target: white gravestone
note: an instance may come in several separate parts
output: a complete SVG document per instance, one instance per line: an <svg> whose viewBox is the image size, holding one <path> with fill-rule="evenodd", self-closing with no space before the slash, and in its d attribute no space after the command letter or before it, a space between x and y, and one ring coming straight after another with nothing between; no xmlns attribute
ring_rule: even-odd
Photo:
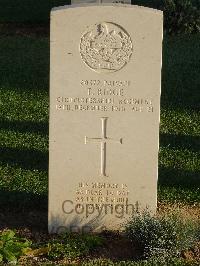
<svg viewBox="0 0 200 266"><path fill-rule="evenodd" d="M159 134L161 70L162 36L162 12L152 9L128 5L111 5L67 6L53 9L51 16L50 106L49 175L49 232L60 232L65 230L82 232L109 229L113 230L118 229L130 216L147 209L152 212L156 212L157 202L157 185Z"/></svg>

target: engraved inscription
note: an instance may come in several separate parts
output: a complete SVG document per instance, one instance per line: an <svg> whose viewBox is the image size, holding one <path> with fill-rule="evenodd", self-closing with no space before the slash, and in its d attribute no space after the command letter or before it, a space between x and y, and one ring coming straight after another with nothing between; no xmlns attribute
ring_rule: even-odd
<svg viewBox="0 0 200 266"><path fill-rule="evenodd" d="M130 37L128 33L120 26L114 23L108 22L102 22L94 25L89 28L82 36L80 42L80 54L85 64L93 70L100 73L103 72L114 72L119 70L127 64L132 54L133 50L133 45Z"/></svg>
<svg viewBox="0 0 200 266"><path fill-rule="evenodd" d="M115 205L121 203L127 204L128 200L128 199L130 192L128 188L127 184L110 183L100 182L94 182L90 183L86 182L80 182L77 189L76 190L76 202L83 203L83 202L93 204L98 204L98 205L102 204L106 204L106 203Z"/></svg>
<svg viewBox="0 0 200 266"><path fill-rule="evenodd" d="M99 138L90 138L86 136L85 137L85 144L86 144L90 141L96 141L101 143L101 168L100 172L101 176L107 176L106 173L106 148L107 142L112 141L122 144L122 138L118 139L120 140L115 140L107 137L106 131L107 125L107 123L108 117L102 117L101 120L102 124L102 128L101 137Z"/></svg>
<svg viewBox="0 0 200 266"><path fill-rule="evenodd" d="M75 112L119 112L117 113L131 112L136 114L145 113L152 114L154 111L154 106L153 102L151 98L145 98L133 97L135 96L130 97L131 82L128 80L94 79L83 79L78 82L81 87L82 97L74 97L70 95L66 96L58 96L56 99L56 110L60 111Z"/></svg>
<svg viewBox="0 0 200 266"><path fill-rule="evenodd" d="M117 92L116 95L98 95L105 91L104 90L94 89L88 88L86 91L88 97L66 97L60 96L56 98L56 110L60 111L75 112L82 112L86 111L93 112L109 112L107 111L116 112L124 112L145 113L151 114L154 112L154 108L153 104L152 99L144 98L124 98L123 96L124 90L118 90L118 94ZM110 94L110 91L106 91L106 93L109 92ZM109 96L109 98L105 97Z"/></svg>

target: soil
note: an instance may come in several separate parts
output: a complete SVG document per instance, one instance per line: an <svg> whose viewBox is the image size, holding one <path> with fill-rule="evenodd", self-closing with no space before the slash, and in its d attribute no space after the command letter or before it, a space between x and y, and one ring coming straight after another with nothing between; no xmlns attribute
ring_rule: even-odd
<svg viewBox="0 0 200 266"><path fill-rule="evenodd" d="M46 243L55 237L55 235L49 235L47 229L47 213L40 211L35 211L30 212L16 213L1 213L0 218L0 231L7 229L15 229L20 236L30 239L34 243L39 244ZM124 235L118 232L109 232L105 231L101 235L105 239L104 244L92 253L88 258L84 258L84 260L95 259L100 259L102 260L109 259L113 261L128 260L136 260L142 257L142 252L138 247L137 243L133 243L128 240ZM174 205L162 204L158 204L158 215L165 213L165 214L177 212L185 219L191 219L194 221L199 221L200 215L200 207L197 205L179 205L181 204ZM196 246L182 252L182 257L187 261L193 261L200 260L200 241ZM37 265L41 262L48 262L44 257L33 257L29 259L28 265ZM54 264L58 264L67 265L70 263L76 265L80 263L80 259L75 261L59 261ZM27 259L24 263L24 265L27 265ZM21 265L23 265L23 261L21 261Z"/></svg>
<svg viewBox="0 0 200 266"><path fill-rule="evenodd" d="M182 257L187 261L192 261L197 260L195 261L200 261L200 242L198 242L195 246L188 250L182 252Z"/></svg>
<svg viewBox="0 0 200 266"><path fill-rule="evenodd" d="M141 257L142 256L142 252L139 248L137 244L130 241L125 235L121 234L118 232L103 232L105 233L101 234L106 241L105 242L103 246L97 250L92 254L91 259L99 258L104 259L109 259L113 261L128 260L135 260Z"/></svg>

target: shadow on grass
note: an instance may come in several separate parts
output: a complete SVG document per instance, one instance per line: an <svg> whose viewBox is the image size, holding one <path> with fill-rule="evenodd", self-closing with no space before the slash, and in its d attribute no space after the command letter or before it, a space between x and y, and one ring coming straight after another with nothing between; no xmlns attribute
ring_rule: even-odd
<svg viewBox="0 0 200 266"><path fill-rule="evenodd" d="M25 149L19 148L21 149L11 148L6 147L4 148L0 148L1 159L0 160L3 164L8 164L11 166L16 166L16 165L21 168L32 170L38 170L47 171L48 169L48 152L42 152L37 150Z"/></svg>
<svg viewBox="0 0 200 266"><path fill-rule="evenodd" d="M200 203L200 172L196 171L190 171L180 170L173 168L169 168L159 167L158 190L158 200L161 202L169 203L170 205L174 203L189 204L193 205L198 204Z"/></svg>
<svg viewBox="0 0 200 266"><path fill-rule="evenodd" d="M194 152L199 152L200 150L200 137L198 136L179 135L165 134L161 133L160 136L160 144L161 148L163 145L164 147L169 146L170 148L183 149L187 149Z"/></svg>
<svg viewBox="0 0 200 266"><path fill-rule="evenodd" d="M47 231L47 214L48 198L46 194L40 195L34 194L30 192L13 191L9 191L5 189L0 189L0 229L7 228L29 228L32 232L32 230L36 230ZM170 168L164 168L160 167L159 172L159 188L162 192L160 196L161 201L165 200L170 197L170 202L183 201L191 203L196 202L200 200L198 196L199 178L199 172L186 171L178 170ZM167 192L163 192L167 188ZM169 196L169 192L171 193Z"/></svg>
<svg viewBox="0 0 200 266"><path fill-rule="evenodd" d="M162 84L161 107L171 107L174 109L178 107L185 109L185 108L197 111L197 108L200 107L199 102L199 91L200 77L199 73L200 69L200 55L199 51L200 39L200 33L195 35L182 36L170 37L165 37L163 45L163 55L162 78Z"/></svg>
<svg viewBox="0 0 200 266"><path fill-rule="evenodd" d="M185 108L196 111L199 104L199 88L200 78L199 74L200 66L200 55L199 51L200 39L200 35L196 35L169 37L167 36L164 37L163 50L162 84L162 90L161 105L163 108L168 107L185 109ZM0 58L0 86L9 90L15 88L28 91L36 89L44 90L48 91L49 83L49 38L39 38L8 36L0 40L0 47L1 51Z"/></svg>
<svg viewBox="0 0 200 266"><path fill-rule="evenodd" d="M44 90L48 91L49 83L49 38L35 38L27 36L28 37L12 36L7 36L0 39L0 51L1 49L0 57L0 87L10 90L14 89L23 90L30 92L30 90Z"/></svg>
<svg viewBox="0 0 200 266"><path fill-rule="evenodd" d="M48 201L47 196L36 195L31 193L14 191L8 191L2 189L0 192L0 229L11 228L17 229L22 228L29 228L32 230L36 229L43 230L47 230L47 211Z"/></svg>
<svg viewBox="0 0 200 266"><path fill-rule="evenodd" d="M1 129L10 130L17 132L24 133L28 132L29 133L38 133L44 135L48 135L48 123L43 122L19 121L11 121L1 120L0 125L1 123Z"/></svg>
<svg viewBox="0 0 200 266"><path fill-rule="evenodd" d="M194 190L200 188L200 173L198 170L194 171L190 170L184 170L180 168L178 168L176 164L174 167L165 167L159 166L159 178L158 183L162 188L167 187L173 189ZM198 153L200 149L200 145L199 136L174 135L168 134L160 134L160 147L169 147L169 149L180 150L187 150ZM193 197L192 195L191 193L191 197ZM184 156L184 151L183 154Z"/></svg>
<svg viewBox="0 0 200 266"><path fill-rule="evenodd" d="M183 188L196 188L200 187L200 172L198 171L187 171L179 169L172 168L166 167L159 167L159 182L158 180L159 185L163 186Z"/></svg>

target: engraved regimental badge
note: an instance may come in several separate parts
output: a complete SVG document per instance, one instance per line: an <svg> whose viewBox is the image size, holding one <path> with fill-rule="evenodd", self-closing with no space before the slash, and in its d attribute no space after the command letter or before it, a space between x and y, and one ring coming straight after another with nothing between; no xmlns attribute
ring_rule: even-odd
<svg viewBox="0 0 200 266"><path fill-rule="evenodd" d="M80 54L85 64L90 68L95 71L100 73L103 72L114 72L119 70L127 64L131 56L133 51L133 47L131 39L128 33L120 26L116 24L109 22L101 22L103 23L98 23L89 28L82 36L80 42Z"/></svg>

